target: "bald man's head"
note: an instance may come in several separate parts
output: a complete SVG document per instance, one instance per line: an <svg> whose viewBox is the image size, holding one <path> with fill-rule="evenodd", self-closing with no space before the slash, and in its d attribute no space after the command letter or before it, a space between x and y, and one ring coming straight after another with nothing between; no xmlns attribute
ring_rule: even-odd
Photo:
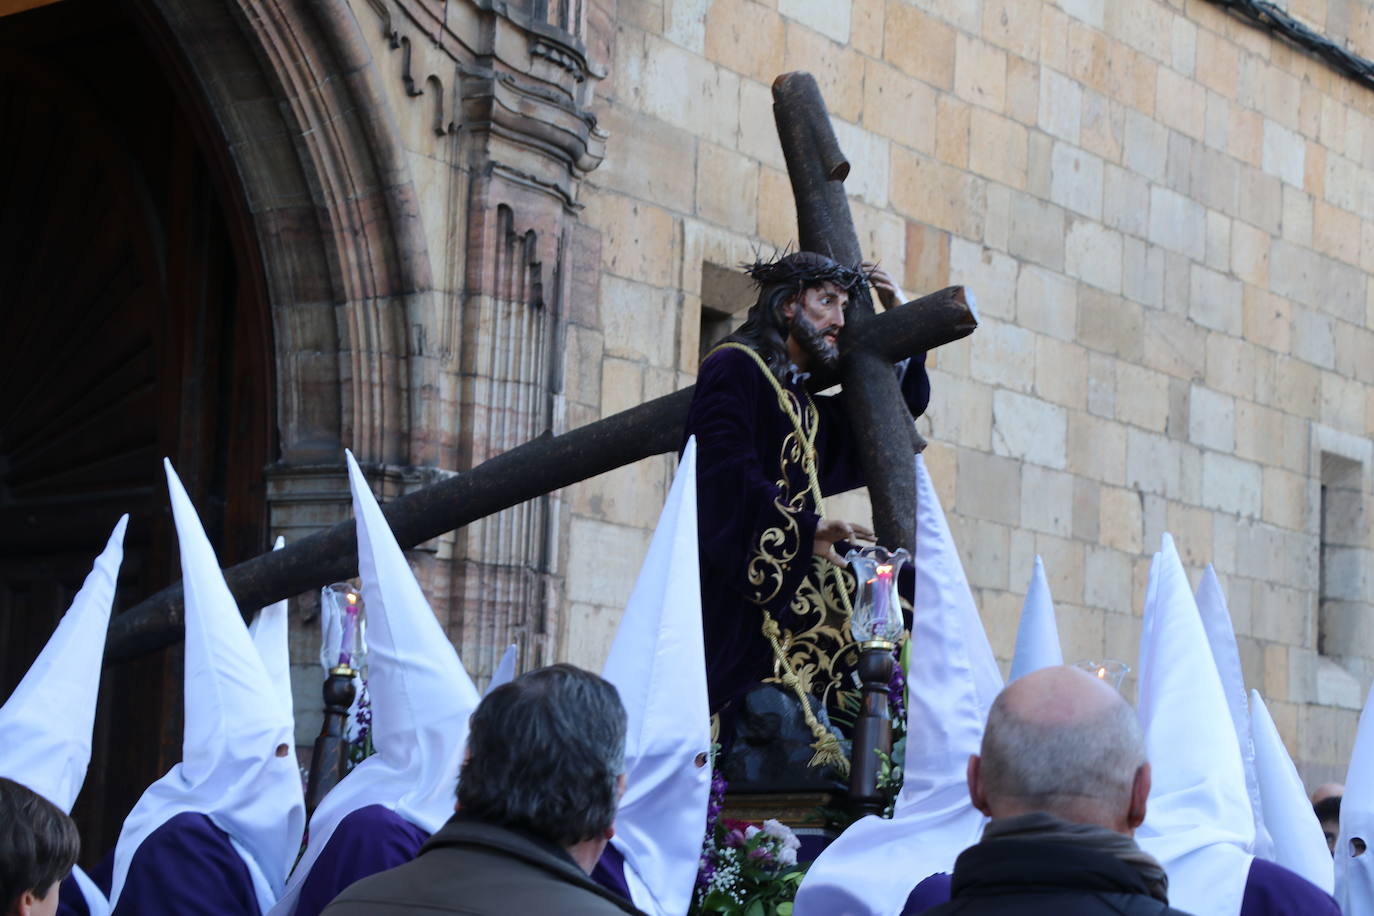
<svg viewBox="0 0 1374 916"><path fill-rule="evenodd" d="M1112 687L1077 668L1055 667L1038 670L1013 682L996 699L990 711L980 755L970 760L970 791L976 805L994 818L1042 810L1073 821L1099 824L1128 834L1143 818L1149 780L1142 735L1134 711Z"/></svg>
<svg viewBox="0 0 1374 916"><path fill-rule="evenodd" d="M1323 783L1314 790L1311 797L1311 801L1315 805L1328 798L1343 796L1345 787L1342 783L1334 782Z"/></svg>

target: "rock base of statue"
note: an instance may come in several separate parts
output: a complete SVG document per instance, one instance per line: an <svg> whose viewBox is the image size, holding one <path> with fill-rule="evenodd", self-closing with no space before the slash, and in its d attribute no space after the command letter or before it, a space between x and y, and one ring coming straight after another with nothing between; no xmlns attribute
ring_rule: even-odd
<svg viewBox="0 0 1374 916"><path fill-rule="evenodd" d="M735 702L732 737L722 756L720 769L733 794L838 792L842 796L846 790L846 782L833 767L809 767L815 751L812 745L815 739L806 723L800 700L793 694L776 684L760 684ZM830 724L823 706L819 702L813 704L817 719L839 737L848 754L847 741Z"/></svg>

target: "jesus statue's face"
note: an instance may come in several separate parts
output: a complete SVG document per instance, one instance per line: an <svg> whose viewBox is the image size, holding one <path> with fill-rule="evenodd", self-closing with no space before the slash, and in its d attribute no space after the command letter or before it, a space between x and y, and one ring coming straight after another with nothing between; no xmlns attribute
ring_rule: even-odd
<svg viewBox="0 0 1374 916"><path fill-rule="evenodd" d="M787 343L790 357L801 371L837 368L839 361L838 337L845 323L845 312L849 299L848 292L833 283L828 281L817 287L807 289L784 306L784 315L790 320L789 335Z"/></svg>

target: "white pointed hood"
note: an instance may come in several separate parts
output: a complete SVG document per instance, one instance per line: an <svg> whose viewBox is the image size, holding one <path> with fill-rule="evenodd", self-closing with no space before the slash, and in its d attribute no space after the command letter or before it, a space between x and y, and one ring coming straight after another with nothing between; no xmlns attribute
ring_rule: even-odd
<svg viewBox="0 0 1374 916"><path fill-rule="evenodd" d="M88 769L106 637L123 556L123 543L129 516L122 515L86 579L45 646L0 711L0 734L5 736L4 750L0 750L0 775L15 780L69 813L82 787ZM110 909L103 893L78 866L72 873L86 900L91 916L104 916Z"/></svg>
<svg viewBox="0 0 1374 916"><path fill-rule="evenodd" d="M1340 813L1340 829L1334 855L1335 897L1345 916L1374 916L1374 690L1371 691L1361 716L1346 778ZM1352 856L1351 841L1354 837L1363 840L1366 852L1358 856Z"/></svg>
<svg viewBox="0 0 1374 916"><path fill-rule="evenodd" d="M290 675L288 602L284 599L260 610L249 626L250 635L268 673L269 679L276 689L286 714L292 721L294 730L294 708ZM277 537L273 551L283 549L285 541L283 537Z"/></svg>
<svg viewBox="0 0 1374 916"><path fill-rule="evenodd" d="M965 774L969 755L978 753L988 712L1003 683L945 517L922 457L916 456L917 521L912 666L907 673L907 733L904 766L905 783L890 821L870 814L851 825L819 857L808 872L797 896L795 916L890 916L900 911L914 886L931 874L952 871L957 855L980 838L986 818L971 805Z"/></svg>
<svg viewBox="0 0 1374 916"><path fill-rule="evenodd" d="M1171 536L1166 533L1152 570L1140 653L1138 710L1153 775L1145 822L1135 835L1140 846L1159 860L1169 875L1169 904L1198 916L1235 916L1239 911L1252 857L1247 851L1254 837L1254 821L1245 787L1243 768L1225 693L1189 582Z"/></svg>
<svg viewBox="0 0 1374 916"><path fill-rule="evenodd" d="M311 817L308 847L294 870L285 896L272 913L293 913L300 886L341 820L354 811L374 804L383 806L432 834L453 814L457 781L466 744L469 718L480 698L453 645L431 609L353 455L346 451L357 531L359 569L367 623L367 687L371 705L374 754L355 767L322 800Z"/></svg>
<svg viewBox="0 0 1374 916"><path fill-rule="evenodd" d="M514 680L518 650L517 644L510 644L504 652L483 694L484 697L499 687Z"/></svg>
<svg viewBox="0 0 1374 916"><path fill-rule="evenodd" d="M305 819L302 789L294 755L276 756L277 748L294 742L293 725L254 645L195 511L169 461L164 460L180 548L185 610L184 717L182 761L146 790L126 820L116 847L111 902L116 905L133 857L142 841L169 819L183 812L202 813L230 836L253 877L261 908L267 910L282 890L286 873L298 850Z"/></svg>
<svg viewBox="0 0 1374 916"><path fill-rule="evenodd" d="M695 437L688 442L602 674L617 689L627 712L626 791L619 805L612 843L625 859L625 872L636 906L653 916L678 916L689 908L699 865L711 780L709 767L697 764L698 757L709 752L711 741L702 628L698 557Z"/></svg>
<svg viewBox="0 0 1374 916"><path fill-rule="evenodd" d="M17 781L69 813L85 780L89 761L106 637L122 558L128 514L121 517L82 586L38 657L0 710L0 735L4 735L4 745L0 752L0 775Z"/></svg>
<svg viewBox="0 0 1374 916"><path fill-rule="evenodd" d="M1255 770L1268 832L1274 843L1273 861L1307 879L1328 893L1334 890L1333 859L1303 783L1260 694L1252 689L1250 712L1253 741Z"/></svg>
<svg viewBox="0 0 1374 916"><path fill-rule="evenodd" d="M1041 557L1036 555L1032 577L1025 596L1008 683L1041 668L1063 665L1063 659L1053 603Z"/></svg>
<svg viewBox="0 0 1374 916"><path fill-rule="evenodd" d="M1255 769L1255 753L1243 674L1234 629L1225 598L1213 566L1207 564L1195 596L1212 654L1222 683L1238 742L1245 776L1245 783L1255 825L1255 838L1250 851L1264 858L1273 858L1273 843L1265 824L1261 795Z"/></svg>

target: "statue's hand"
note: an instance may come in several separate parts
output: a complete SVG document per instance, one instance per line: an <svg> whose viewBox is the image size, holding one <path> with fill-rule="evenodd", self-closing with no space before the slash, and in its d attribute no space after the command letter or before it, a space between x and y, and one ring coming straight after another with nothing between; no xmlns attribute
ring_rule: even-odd
<svg viewBox="0 0 1374 916"><path fill-rule="evenodd" d="M884 309L892 308L907 301L904 293L892 277L875 262L866 261L860 266L869 277L871 284L878 294L878 298Z"/></svg>
<svg viewBox="0 0 1374 916"><path fill-rule="evenodd" d="M845 560L836 551L835 544L840 541L866 541L870 543L875 541L875 534L863 526L837 519L822 519L817 526L813 543L813 554L841 567L847 565Z"/></svg>

